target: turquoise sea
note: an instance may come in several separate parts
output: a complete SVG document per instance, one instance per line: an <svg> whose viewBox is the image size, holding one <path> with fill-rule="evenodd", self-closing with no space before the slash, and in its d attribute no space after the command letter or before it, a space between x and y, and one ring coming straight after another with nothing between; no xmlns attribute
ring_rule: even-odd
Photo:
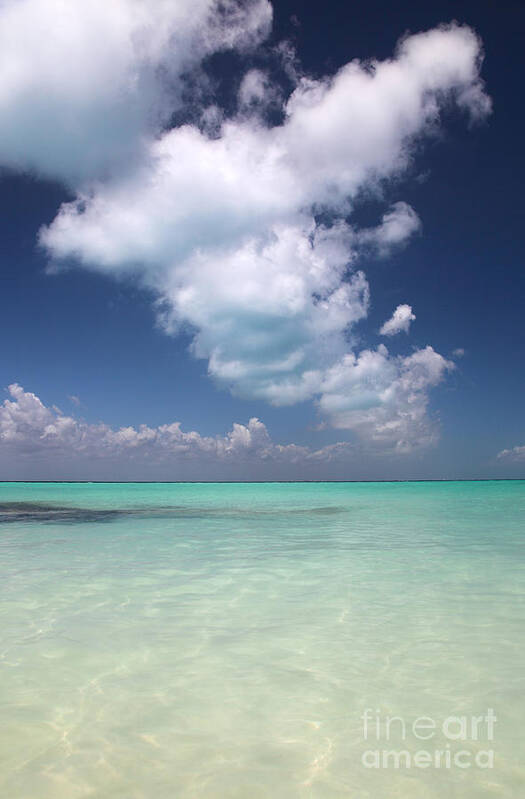
<svg viewBox="0 0 525 799"><path fill-rule="evenodd" d="M0 484L1 686L0 793L9 799L366 799L520 799L525 796L524 728L525 708L525 482L477 482L228 484Z"/></svg>

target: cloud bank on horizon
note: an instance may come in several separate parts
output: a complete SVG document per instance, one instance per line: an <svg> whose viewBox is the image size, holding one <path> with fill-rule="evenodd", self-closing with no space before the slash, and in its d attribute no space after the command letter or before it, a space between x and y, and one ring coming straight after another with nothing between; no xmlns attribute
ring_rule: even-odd
<svg viewBox="0 0 525 799"><path fill-rule="evenodd" d="M25 391L19 384L11 384L8 388L10 397L0 405L0 440L4 452L33 458L44 455L47 459L68 457L73 452L76 458L102 459L138 456L141 461L167 462L180 459L212 462L231 462L268 461L293 464L307 460L319 462L332 461L352 450L352 444L345 442L315 450L293 444L281 445L272 441L263 422L253 416L246 425L234 423L231 431L224 436L203 436L194 431L184 432L179 421L153 428L144 424L136 428L130 426L115 430L105 423L91 424L67 415L55 406L48 407L33 393Z"/></svg>
<svg viewBox="0 0 525 799"><path fill-rule="evenodd" d="M376 227L360 228L351 216L365 194L381 197L386 181L399 181L410 167L423 138L434 135L445 112L453 103L475 121L489 115L491 105L480 78L481 44L473 29L453 23L403 38L390 60L350 61L335 74L317 79L302 73L296 58L291 65L289 48L273 48L276 61L287 53L288 92L261 69L250 67L239 77L236 110L228 115L213 102L205 101L203 60L213 53L232 48L247 54L264 42L270 32L272 9L268 0L153 0L119 0L86 4L76 0L7 0L0 9L0 162L5 166L63 182L76 195L39 234L54 269L82 267L122 279L134 279L157 295L158 320L168 334L190 331L194 356L207 359L210 377L239 396L282 406L313 399L327 425L350 432L385 451L408 452L437 441L437 425L428 412L429 390L441 382L454 364L428 346L404 356L391 356L384 344L358 352L357 324L369 314L369 284L358 263L363 254L385 258L422 228L417 212L402 200L386 208ZM386 336L409 331L413 308L401 304L380 330ZM169 127L175 111L183 111L192 121Z"/></svg>

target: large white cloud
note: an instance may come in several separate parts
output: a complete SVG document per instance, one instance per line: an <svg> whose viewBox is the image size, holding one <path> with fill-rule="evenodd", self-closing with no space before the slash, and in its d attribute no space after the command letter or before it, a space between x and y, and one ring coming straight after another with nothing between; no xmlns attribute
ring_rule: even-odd
<svg viewBox="0 0 525 799"><path fill-rule="evenodd" d="M181 74L189 70L205 56L219 49L248 46L267 34L271 20L271 5L267 0L91 0L4 0L0 6L0 161L7 166L34 170L40 174L73 184L119 170L135 157L181 103Z"/></svg>
<svg viewBox="0 0 525 799"><path fill-rule="evenodd" d="M192 332L192 353L208 360L210 376L239 395L284 404L315 398L329 422L401 451L435 440L435 425L427 418L428 390L442 379L449 364L429 347L397 360L383 348L354 355L358 340L355 327L368 313L369 286L357 263L363 253L385 257L421 228L416 212L401 200L388 207L375 228L359 229L352 221L352 209L364 192L380 194L384 182L403 175L422 137L435 132L443 109L454 102L476 119L491 109L479 76L481 45L472 29L454 24L404 38L391 60L349 63L331 77L315 80L302 75L287 100L264 72L249 70L240 84L238 113L224 120L218 108L202 108L201 122L163 131L168 95L158 73L170 75L173 104L182 93L176 77L187 64L220 47L255 41L269 23L269 5L261 0L227 4L237 12L238 23L229 39L211 3L152 3L152 16L138 0L116 3L126 19L123 49L107 34L101 5L95 4L101 52L123 52L122 69L97 92L94 81L63 76L70 50L55 48L56 60L42 70L38 91L44 93L48 83L56 105L55 124L63 136L69 117L90 122L67 151L87 154L77 176L77 200L63 205L53 223L41 231L40 240L56 267L74 263L118 277L133 276L157 294L160 323L172 334L182 327ZM6 163L32 166L71 182L76 171L40 146L38 135L0 156ZM142 83L124 111L115 110L116 143L123 119L122 150L105 135L106 91L121 93L137 70ZM20 108L26 109L21 83L12 82L5 115L16 127ZM104 178L100 168L113 160L116 149L128 159ZM267 104L283 112L280 124L268 123ZM144 34L160 21L165 23L165 34ZM35 36L42 25L26 16L25 22ZM364 366L377 360L375 383ZM127 122L127 112L139 114L138 126ZM82 10L78 30L86 28ZM176 11L180 27L169 16Z"/></svg>

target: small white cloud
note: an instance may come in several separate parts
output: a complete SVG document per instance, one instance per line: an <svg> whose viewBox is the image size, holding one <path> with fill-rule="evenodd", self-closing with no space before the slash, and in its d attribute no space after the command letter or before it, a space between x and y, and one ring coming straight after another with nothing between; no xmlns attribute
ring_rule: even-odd
<svg viewBox="0 0 525 799"><path fill-rule="evenodd" d="M516 446L511 449L505 449L498 453L498 459L517 462L525 462L525 445L521 446Z"/></svg>
<svg viewBox="0 0 525 799"><path fill-rule="evenodd" d="M375 228L359 231L357 237L359 244L374 248L380 257L385 258L394 250L406 244L411 237L421 229L421 221L412 207L404 202L397 202L384 214L380 225Z"/></svg>
<svg viewBox="0 0 525 799"><path fill-rule="evenodd" d="M403 331L408 334L411 322L416 319L411 306L407 304L400 304L395 310L391 318L384 323L380 329L379 334L385 336L393 336Z"/></svg>
<svg viewBox="0 0 525 799"><path fill-rule="evenodd" d="M452 355L454 357L459 359L464 357L465 356L465 352L464 348L457 348L453 350Z"/></svg>
<svg viewBox="0 0 525 799"><path fill-rule="evenodd" d="M436 444L439 429L437 421L428 416L429 390L441 382L448 371L454 369L454 364L446 360L430 346L416 351L409 356L391 357L382 343L375 351L365 350L358 355L346 355L338 364L327 370L323 383L319 406L335 428L353 431L361 439L383 451L393 450L399 453L405 453Z"/></svg>
<svg viewBox="0 0 525 799"><path fill-rule="evenodd" d="M248 111L254 108L258 108L267 106L278 101L280 94L275 85L271 83L268 75L260 69L252 69L245 74L240 85L238 95L239 105L242 110Z"/></svg>

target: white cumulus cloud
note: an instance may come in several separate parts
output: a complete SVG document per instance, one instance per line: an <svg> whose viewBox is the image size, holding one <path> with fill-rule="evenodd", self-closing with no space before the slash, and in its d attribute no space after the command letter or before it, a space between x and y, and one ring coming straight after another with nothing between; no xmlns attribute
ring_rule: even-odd
<svg viewBox="0 0 525 799"><path fill-rule="evenodd" d="M0 63L5 65L0 108L0 161L10 166L32 168L76 186L76 199L63 205L52 223L40 231L40 242L58 270L66 262L121 278L131 276L156 293L159 321L171 335L183 328L191 333L193 355L207 359L210 377L242 397L261 398L279 406L314 398L331 423L402 452L435 440L435 423L427 417L428 391L443 378L449 363L429 347L400 359L391 357L385 348L357 353L356 325L368 314L369 286L358 262L363 253L385 257L419 231L421 224L415 210L401 200L386 208L376 227L361 229L351 219L361 196L372 191L379 197L386 181L400 178L410 165L423 137L434 133L446 108L454 102L476 119L487 114L491 106L480 79L481 44L470 27L451 24L404 38L390 60L347 63L334 75L316 80L300 74L296 61L289 73L296 83L288 99L262 70L248 69L240 82L237 113L227 117L215 106L200 109L202 122L166 129L171 113L184 99L183 73L218 48L251 46L268 32L272 8L265 0L212 2L118 0L114 3L68 3L62 27L45 38L46 25L67 6L57 0L6 2L0 11ZM281 121L268 122L267 104L281 112ZM42 118L42 97L50 113ZM34 44L34 49L20 46L23 40Z"/></svg>
<svg viewBox="0 0 525 799"><path fill-rule="evenodd" d="M454 364L446 360L429 346L404 357L391 357L383 344L374 351L366 350L357 355L349 354L326 372L319 403L322 410L328 417L335 428L353 430L359 437L387 450L394 449L401 454L436 443L438 428L437 420L428 417L427 408L429 400L428 391L442 381L447 371L454 369Z"/></svg>
<svg viewBox="0 0 525 799"><path fill-rule="evenodd" d="M380 329L380 334L386 336L393 336L402 331L408 334L410 326L410 323L416 319L411 306L407 304L400 304L395 310L391 318L384 323Z"/></svg>
<svg viewBox="0 0 525 799"><path fill-rule="evenodd" d="M0 407L0 455L12 457L31 457L44 453L47 457L84 459L136 458L145 464L152 462L198 460L206 464L246 461L256 462L271 461L293 464L308 461L329 461L351 450L351 445L344 442L315 451L294 444L282 445L272 441L263 422L256 418L251 418L246 425L234 423L230 432L223 436L203 436L194 431L184 432L179 421L153 428L143 424L136 428L131 426L114 429L103 423L91 424L64 414L59 408L46 406L34 393L25 391L18 383L8 386L9 396Z"/></svg>
<svg viewBox="0 0 525 799"><path fill-rule="evenodd" d="M383 216L381 222L376 228L362 230L358 232L358 241L360 245L367 246L371 249L376 251L380 257L387 257L393 249L406 243L410 237L421 229L421 221L412 207L404 202L396 202Z"/></svg>
<svg viewBox="0 0 525 799"><path fill-rule="evenodd" d="M139 155L146 142L159 131L182 101L183 75L209 54L222 49L253 45L268 33L272 11L267 0L92 0L3 0L0 6L0 161L6 166L33 170L47 177L59 179L73 185L117 171Z"/></svg>

